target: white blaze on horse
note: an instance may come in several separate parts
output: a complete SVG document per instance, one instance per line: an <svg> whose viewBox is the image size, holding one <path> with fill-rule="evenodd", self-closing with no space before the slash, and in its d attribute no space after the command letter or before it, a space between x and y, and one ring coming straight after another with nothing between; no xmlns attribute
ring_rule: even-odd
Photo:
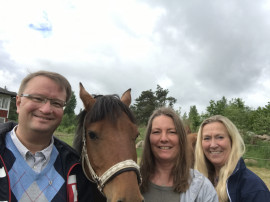
<svg viewBox="0 0 270 202"><path fill-rule="evenodd" d="M139 185L141 182L139 167L136 162L137 160L135 141L139 133L135 123L135 119L129 107L131 100L130 89L125 92L120 99L117 95L109 95L92 97L84 88L80 82L80 97L86 109L81 113L78 128L75 137L73 145L77 151L81 153L82 164L85 174L89 180L94 181L97 185L101 193L105 195L108 201L115 202L142 202L143 198L140 192Z"/></svg>

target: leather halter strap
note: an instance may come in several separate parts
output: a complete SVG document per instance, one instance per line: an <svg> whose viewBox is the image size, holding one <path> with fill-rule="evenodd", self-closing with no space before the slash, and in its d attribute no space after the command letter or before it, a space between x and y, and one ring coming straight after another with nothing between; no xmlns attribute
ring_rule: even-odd
<svg viewBox="0 0 270 202"><path fill-rule="evenodd" d="M118 175L124 172L131 171L135 171L135 172L137 176L138 184L140 185L142 181L142 178L140 172L140 168L136 162L130 159L126 160L125 160L114 165L105 172L100 176L97 175L94 170L90 163L87 151L85 133L85 128L83 123L83 136L82 140L83 142L82 155L81 153L82 159L82 165L83 171L88 180L89 180L96 183L99 190L103 195L103 189L106 183L113 178ZM84 166L85 162L86 164L89 172L91 176L91 178L90 179L86 172Z"/></svg>

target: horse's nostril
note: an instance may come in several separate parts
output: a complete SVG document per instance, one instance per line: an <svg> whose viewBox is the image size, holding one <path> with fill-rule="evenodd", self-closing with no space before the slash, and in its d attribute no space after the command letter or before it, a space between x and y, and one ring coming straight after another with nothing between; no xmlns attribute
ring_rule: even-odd
<svg viewBox="0 0 270 202"><path fill-rule="evenodd" d="M123 200L119 200L116 202L123 202Z"/></svg>

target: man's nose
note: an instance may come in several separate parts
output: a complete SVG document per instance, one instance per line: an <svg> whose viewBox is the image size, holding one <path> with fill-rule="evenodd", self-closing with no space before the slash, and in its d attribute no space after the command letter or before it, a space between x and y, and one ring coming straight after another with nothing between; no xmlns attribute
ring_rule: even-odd
<svg viewBox="0 0 270 202"><path fill-rule="evenodd" d="M50 102L50 100L46 99L48 100L46 100L43 102L41 108L40 106L40 110L44 113L51 113L52 111L52 106Z"/></svg>

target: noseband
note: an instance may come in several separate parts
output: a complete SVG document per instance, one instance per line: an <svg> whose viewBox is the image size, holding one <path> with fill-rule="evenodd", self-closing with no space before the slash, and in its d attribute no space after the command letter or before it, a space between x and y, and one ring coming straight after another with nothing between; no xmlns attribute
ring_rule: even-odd
<svg viewBox="0 0 270 202"><path fill-rule="evenodd" d="M135 172L137 176L138 184L140 185L142 181L142 178L140 173L140 169L137 163L134 161L130 159L129 160L125 160L114 165L105 172L100 176L97 175L94 170L89 160L86 144L86 139L85 134L86 136L84 124L83 125L83 135L82 142L83 140L82 156L81 154L82 160L82 165L83 171L88 180L89 180L97 184L98 189L103 195L103 189L106 183L113 178L118 175L124 172L130 171L134 171ZM86 172L84 166L85 162L87 164L88 170L91 175L90 179Z"/></svg>

